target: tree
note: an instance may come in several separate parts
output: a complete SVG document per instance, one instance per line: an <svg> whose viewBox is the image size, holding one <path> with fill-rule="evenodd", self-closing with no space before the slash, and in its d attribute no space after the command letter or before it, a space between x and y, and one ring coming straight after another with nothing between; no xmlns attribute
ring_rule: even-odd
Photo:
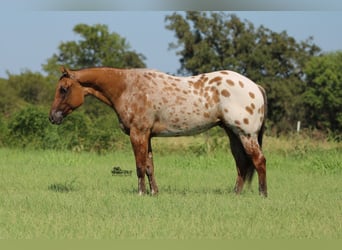
<svg viewBox="0 0 342 250"><path fill-rule="evenodd" d="M71 68L76 69L88 67L97 67L104 66L122 68L135 68L146 67L144 62L145 58L143 54L137 53L131 49L125 38L122 38L118 33L110 33L106 25L97 24L92 26L84 24L79 24L74 27L73 31L82 38L77 41L71 41L63 42L58 46L59 52L48 59L46 64L43 65L43 69L48 73L60 76L59 68L58 65L64 65Z"/></svg>
<svg viewBox="0 0 342 250"><path fill-rule="evenodd" d="M48 78L39 73L28 71L24 71L20 75L16 75L8 73L8 77L7 84L8 88L11 88L14 95L15 95L26 102L30 104L38 105L50 104L53 99L53 87L49 83Z"/></svg>
<svg viewBox="0 0 342 250"><path fill-rule="evenodd" d="M342 51L338 52L330 53L311 58L305 67L305 71L307 83L306 90L303 96L304 103L306 106L306 115L307 123L318 129L331 130L337 133L341 133L342 127Z"/></svg>
<svg viewBox="0 0 342 250"><path fill-rule="evenodd" d="M179 73L193 75L206 72L225 69L236 71L250 78L254 81L265 87L268 95L270 125L282 131L289 130L304 113L303 109L298 109L301 95L305 89L303 68L306 61L313 56L318 54L320 50L313 42L311 38L303 42L298 43L294 38L288 36L286 32L276 33L262 26L256 29L250 21L241 21L236 15L230 15L220 12L197 12L189 11L183 15L175 13L166 17L166 28L175 32L177 43L170 44L170 49L178 49L176 54L180 56L180 66Z"/></svg>

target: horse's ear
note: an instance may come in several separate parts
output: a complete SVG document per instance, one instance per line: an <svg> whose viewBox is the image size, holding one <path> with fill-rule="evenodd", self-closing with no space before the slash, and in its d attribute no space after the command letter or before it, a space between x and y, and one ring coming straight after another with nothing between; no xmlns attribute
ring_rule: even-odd
<svg viewBox="0 0 342 250"><path fill-rule="evenodd" d="M63 75L63 76L70 77L70 72L65 66L61 66L60 69L60 70Z"/></svg>

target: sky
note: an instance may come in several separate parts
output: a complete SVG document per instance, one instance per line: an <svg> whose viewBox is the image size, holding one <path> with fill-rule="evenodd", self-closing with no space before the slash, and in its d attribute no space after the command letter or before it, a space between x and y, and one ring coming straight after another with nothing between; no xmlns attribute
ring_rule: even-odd
<svg viewBox="0 0 342 250"><path fill-rule="evenodd" d="M147 10L127 11L84 11L46 10L7 8L1 8L0 13L0 77L7 78L7 73L18 74L26 70L43 73L41 65L45 63L48 58L58 51L58 47L61 42L72 41L80 39L72 31L75 24L84 23L89 25L98 24L104 24L108 26L110 32L115 32L124 37L135 51L143 54L147 58L145 62L148 68L152 68L173 74L176 74L180 66L176 51L168 49L170 43L176 41L173 32L165 28L165 16L173 13L173 11L151 11ZM342 20L342 11L314 11L229 11L228 13L235 14L242 20L248 20L253 23L256 28L262 25L274 31L279 32L285 31L298 41L302 41L312 36L315 44L319 46L324 52L342 50L342 34L341 30Z"/></svg>

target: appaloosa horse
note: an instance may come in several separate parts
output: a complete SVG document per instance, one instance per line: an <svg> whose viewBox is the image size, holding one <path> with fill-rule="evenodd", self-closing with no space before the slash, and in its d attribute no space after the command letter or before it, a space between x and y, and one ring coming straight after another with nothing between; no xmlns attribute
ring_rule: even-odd
<svg viewBox="0 0 342 250"><path fill-rule="evenodd" d="M255 170L257 171L259 183L259 193L267 197L266 172L266 161L261 149L266 113L266 97L264 89L239 73L228 71L220 71L188 77L176 77L153 70L140 69L91 68L74 71L62 67L62 75L58 83L50 113L50 121L55 124L60 124L64 118L83 103L85 95L92 95L113 108L118 116L121 128L130 138L135 157L139 194L145 194L145 173L149 181L151 195L158 193L158 189L155 178L151 144L151 138L157 136L184 136L200 133L218 125L223 127L230 139L231 151L235 160L238 174L235 186L235 192L240 194L245 181L251 181Z"/></svg>

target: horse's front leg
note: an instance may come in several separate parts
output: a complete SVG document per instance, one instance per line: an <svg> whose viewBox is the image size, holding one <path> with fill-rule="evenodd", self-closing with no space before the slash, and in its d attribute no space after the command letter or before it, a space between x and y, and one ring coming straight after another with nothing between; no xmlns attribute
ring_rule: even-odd
<svg viewBox="0 0 342 250"><path fill-rule="evenodd" d="M146 194L145 178L145 174L147 174L149 181L151 192L151 194L156 194L158 191L154 176L154 170L152 156L152 151L150 145L150 133L145 131L141 131L137 129L130 129L130 138L134 153L136 162L136 166L138 181L138 191L140 195Z"/></svg>

